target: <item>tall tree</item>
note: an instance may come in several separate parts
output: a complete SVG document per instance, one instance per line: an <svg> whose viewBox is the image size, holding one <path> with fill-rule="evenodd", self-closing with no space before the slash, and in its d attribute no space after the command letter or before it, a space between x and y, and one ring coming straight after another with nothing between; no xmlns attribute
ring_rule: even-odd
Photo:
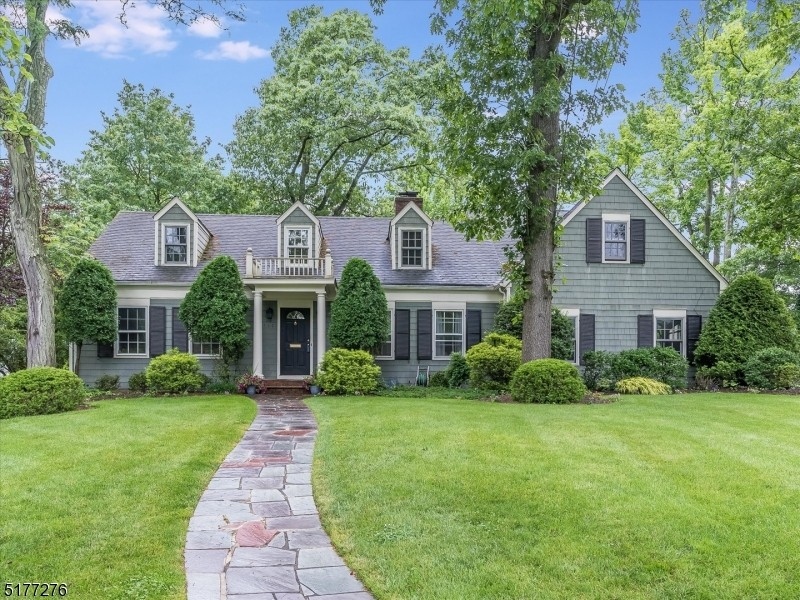
<svg viewBox="0 0 800 600"><path fill-rule="evenodd" d="M10 207L11 222L17 259L20 264L28 301L27 366L54 365L56 361L53 286L40 234L42 198L36 182L36 157L48 140L43 133L48 85L53 72L45 53L47 38L72 39L77 43L86 33L84 29L66 20L47 20L47 9L51 5L66 9L71 6L70 0L0 0L5 19L0 25L3 42L0 52L0 105L2 109L2 137L9 159L14 194ZM186 24L202 18L219 19L207 11L208 4L197 0L148 0L150 4L161 7L174 22ZM129 0L120 0L120 18L124 22L126 11L132 4ZM225 11L230 18L242 19L238 11ZM211 0L212 5L221 6L225 0Z"/></svg>
<svg viewBox="0 0 800 600"><path fill-rule="evenodd" d="M206 158L211 139L197 140L194 131L194 120L189 110L175 105L173 96L164 94L158 89L146 90L142 84L135 85L125 81L118 95L118 104L112 115L102 114L103 130L92 132L87 148L74 166L69 169L69 193L79 205L85 207L94 219L105 225L120 209L156 211L174 197L179 197L195 211L238 212L238 206L229 199L235 197L222 172L223 162L220 157Z"/></svg>
<svg viewBox="0 0 800 600"><path fill-rule="evenodd" d="M316 214L365 214L373 212L373 201L389 175L424 163L430 144L430 130L435 122L428 109L432 91L428 75L440 62L434 57L420 61L411 60L407 49L388 50L375 37L375 28L368 16L348 9L324 16L320 7L312 6L290 12L288 27L283 28L271 53L275 72L258 87L260 107L248 109L235 123L235 139L228 147L234 172L267 203L261 210L279 212L298 200L307 204Z"/></svg>
<svg viewBox="0 0 800 600"><path fill-rule="evenodd" d="M625 33L633 29L638 11L634 0L617 3L607 0L511 0L501 3L485 0L438 0L439 11L433 22L435 31L444 32L452 51L455 78L438 86L448 92L444 104L443 144L455 173L469 178L473 192L466 201L464 230L470 235L499 235L508 230L517 241L526 298L524 308L523 359L549 358L557 210L560 196L591 196L597 187L589 168L588 151L593 142L592 126L623 103L621 87L608 84L611 66L624 58Z"/></svg>

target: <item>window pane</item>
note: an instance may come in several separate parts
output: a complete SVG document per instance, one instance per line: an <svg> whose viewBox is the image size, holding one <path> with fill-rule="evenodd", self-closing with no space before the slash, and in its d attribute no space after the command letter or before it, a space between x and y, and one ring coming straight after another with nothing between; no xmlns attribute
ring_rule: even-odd
<svg viewBox="0 0 800 600"><path fill-rule="evenodd" d="M621 222L605 222L605 260L627 260L627 223Z"/></svg>
<svg viewBox="0 0 800 600"><path fill-rule="evenodd" d="M670 347L682 354L683 341L683 319L656 319L656 345L662 347Z"/></svg>
<svg viewBox="0 0 800 600"><path fill-rule="evenodd" d="M146 308L118 308L118 354L146 354L146 349L147 330L146 327Z"/></svg>
<svg viewBox="0 0 800 600"><path fill-rule="evenodd" d="M165 262L170 263L186 263L188 254L187 231L187 227L183 226L169 226L165 228Z"/></svg>
<svg viewBox="0 0 800 600"><path fill-rule="evenodd" d="M420 230L401 231L401 266L423 266L423 232Z"/></svg>
<svg viewBox="0 0 800 600"><path fill-rule="evenodd" d="M448 356L455 352L462 352L463 342L463 316L462 311L436 311L435 338L435 356Z"/></svg>

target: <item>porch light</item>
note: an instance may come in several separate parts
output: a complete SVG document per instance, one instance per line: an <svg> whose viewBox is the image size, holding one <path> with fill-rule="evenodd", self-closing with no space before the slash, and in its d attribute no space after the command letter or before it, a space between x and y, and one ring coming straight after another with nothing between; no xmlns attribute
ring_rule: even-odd
<svg viewBox="0 0 800 600"><path fill-rule="evenodd" d="M265 312L266 319L269 321L272 321L274 315L274 311L272 307L268 307Z"/></svg>

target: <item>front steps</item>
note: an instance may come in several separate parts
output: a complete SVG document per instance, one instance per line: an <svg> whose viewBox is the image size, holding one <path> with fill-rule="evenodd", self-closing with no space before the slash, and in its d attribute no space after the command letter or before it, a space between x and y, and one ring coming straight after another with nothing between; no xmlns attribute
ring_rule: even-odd
<svg viewBox="0 0 800 600"><path fill-rule="evenodd" d="M265 388L262 392L267 395L285 396L292 397L297 397L309 395L302 380L273 379L265 380Z"/></svg>

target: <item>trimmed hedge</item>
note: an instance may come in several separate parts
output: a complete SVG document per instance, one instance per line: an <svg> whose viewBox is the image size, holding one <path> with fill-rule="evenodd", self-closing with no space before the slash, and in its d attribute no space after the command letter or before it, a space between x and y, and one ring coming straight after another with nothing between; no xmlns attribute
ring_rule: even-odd
<svg viewBox="0 0 800 600"><path fill-rule="evenodd" d="M663 395L670 394L672 390L669 385L646 377L634 377L621 380L617 382L615 388L617 392L624 394L655 395Z"/></svg>
<svg viewBox="0 0 800 600"><path fill-rule="evenodd" d="M375 364L373 356L369 352L362 350L351 350L340 348L334 348L326 352L316 379L325 392L332 395L351 394L362 395L374 392L379 388L381 371L379 366Z"/></svg>
<svg viewBox="0 0 800 600"><path fill-rule="evenodd" d="M15 372L0 379L0 419L15 417L59 413L76 409L86 397L84 385L78 376L66 370L49 367L35 367Z"/></svg>
<svg viewBox="0 0 800 600"><path fill-rule="evenodd" d="M469 369L470 383L474 388L506 389L513 375L521 364L522 346L521 341L508 334L490 333L485 337L483 341L473 346L467 351L466 359Z"/></svg>
<svg viewBox="0 0 800 600"><path fill-rule="evenodd" d="M746 362L743 369L745 380L748 386L764 389L780 389L792 387L800 383L800 369L798 356L790 351L777 347L771 347L758 352Z"/></svg>
<svg viewBox="0 0 800 600"><path fill-rule="evenodd" d="M578 402L583 399L586 389L576 367L570 363L557 359L539 359L522 364L515 372L510 384L511 396L516 402L531 403L554 403L561 404Z"/></svg>
<svg viewBox="0 0 800 600"><path fill-rule="evenodd" d="M652 348L641 348L622 351L614 356L611 361L611 377L614 382L633 377L643 377L657 380L677 389L686 387L687 383L688 363L674 348L656 347Z"/></svg>
<svg viewBox="0 0 800 600"><path fill-rule="evenodd" d="M157 393L168 393L175 394L199 391L205 383L205 378L201 375L199 361L196 356L173 348L166 353L152 359L148 365L145 372L147 387L150 391Z"/></svg>

